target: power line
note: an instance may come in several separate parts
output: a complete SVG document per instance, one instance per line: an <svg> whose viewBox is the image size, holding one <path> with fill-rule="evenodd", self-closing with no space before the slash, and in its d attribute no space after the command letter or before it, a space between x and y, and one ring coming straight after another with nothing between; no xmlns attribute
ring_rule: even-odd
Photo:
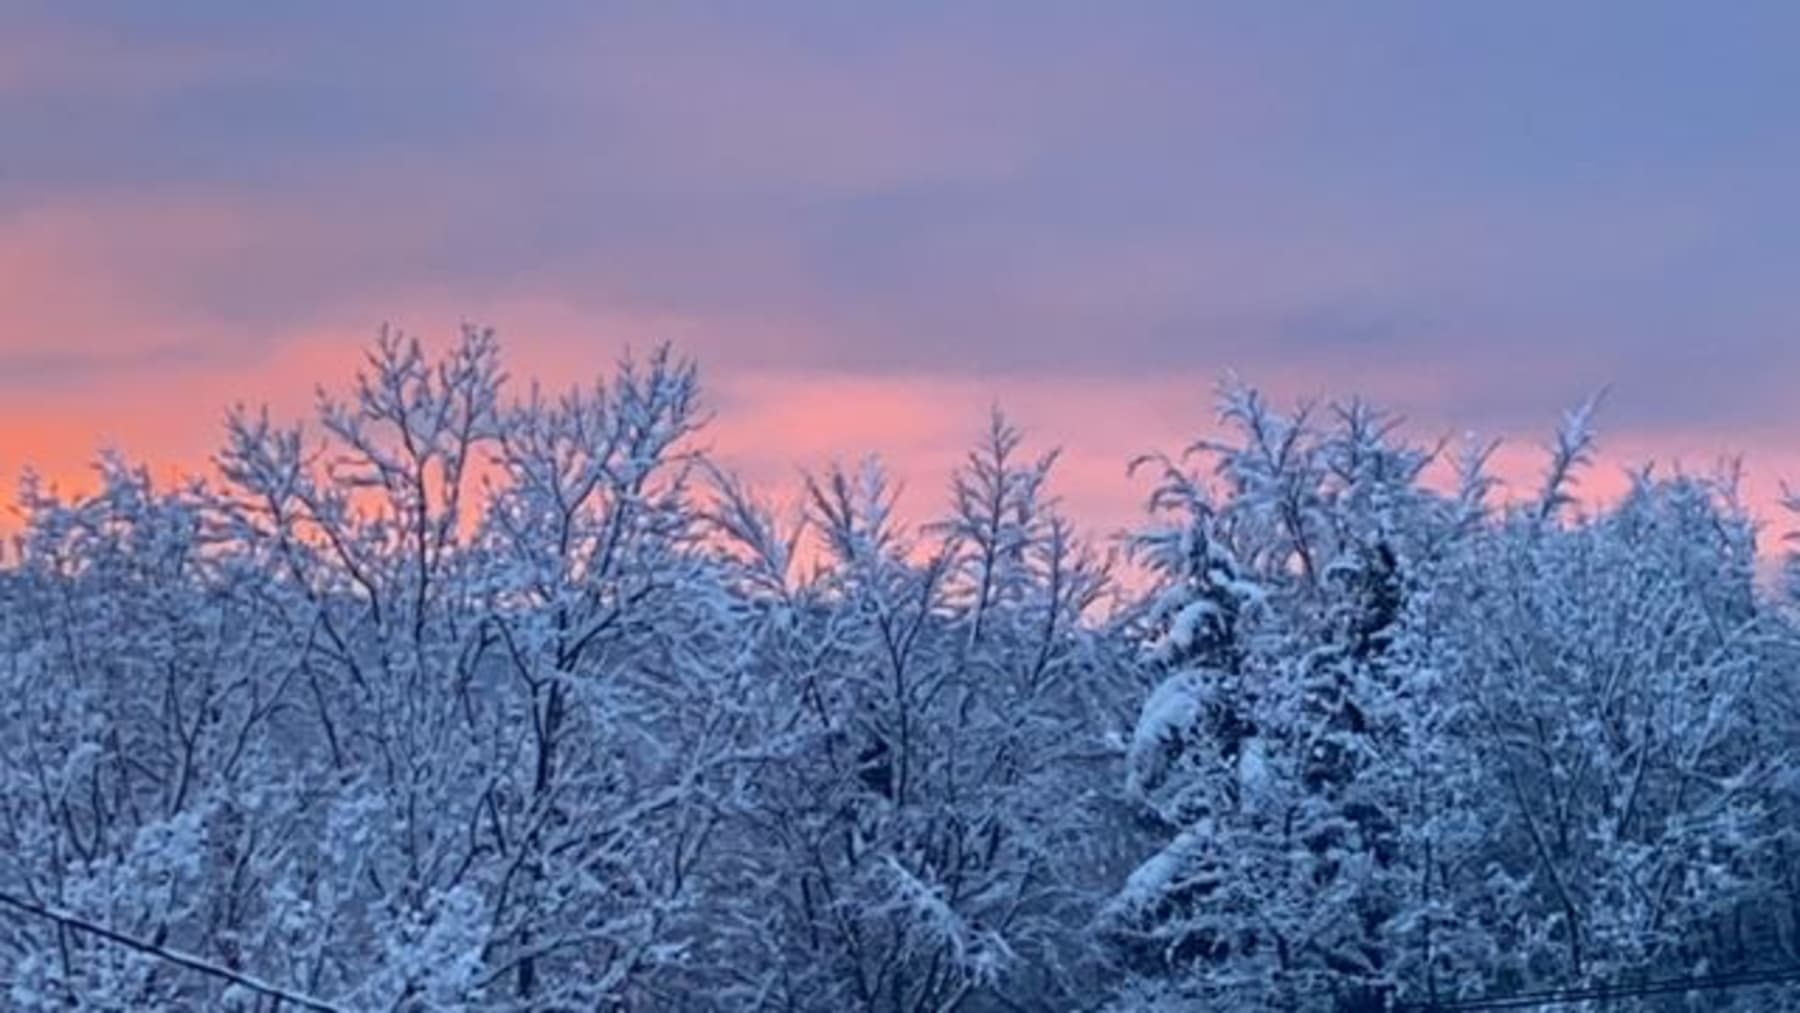
<svg viewBox="0 0 1800 1013"><path fill-rule="evenodd" d="M1507 1010L1594 1000L1606 1001L1694 991L1713 991L1752 986L1800 983L1800 965L1787 968L1704 976L1693 976L1640 983L1635 985L1598 985L1484 996L1461 1000L1409 1002L1395 1004L1395 1013L1461 1013L1465 1011Z"/></svg>
<svg viewBox="0 0 1800 1013"><path fill-rule="evenodd" d="M73 930L89 934L127 948L202 974L228 981L276 1000L321 1013L341 1013L340 1007L315 998L221 966L204 958L165 947L116 930L73 913L0 891L0 903L59 924Z"/></svg>

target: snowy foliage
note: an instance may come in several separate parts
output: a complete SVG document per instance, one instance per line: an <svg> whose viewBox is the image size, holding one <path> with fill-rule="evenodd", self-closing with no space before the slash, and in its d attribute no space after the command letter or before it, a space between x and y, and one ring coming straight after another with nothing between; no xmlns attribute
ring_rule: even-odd
<svg viewBox="0 0 1800 1013"><path fill-rule="evenodd" d="M1361 403L1283 413L1235 380L1220 389L1218 430L1177 457L1145 457L1150 516L1114 553L1079 536L1054 494L1056 461L995 411L952 480L940 515L912 525L878 461L814 475L788 517L705 454L697 370L664 348L561 392L507 380L494 336L472 328L443 356L384 333L345 395L323 390L307 424L232 410L211 480L162 489L126 460L102 457L97 492L69 498L26 476L0 578L0 1003L9 1009L430 1010L1339 1010L1789 966L1800 960L1800 689L1795 597L1758 587L1754 529L1725 477L1637 475L1621 502L1594 510L1574 495L1595 448L1592 403L1567 417L1533 496L1498 504L1482 443L1455 457L1407 443L1397 420ZM1745 990L1708 997L1751 1010L1793 999Z"/></svg>
<svg viewBox="0 0 1800 1013"><path fill-rule="evenodd" d="M1752 533L1727 486L1684 478L1640 481L1622 504L1602 516L1570 518L1574 484L1592 456L1591 405L1570 415L1555 442L1544 492L1511 512L1491 510L1481 448L1457 462L1453 491L1431 492L1421 477L1435 455L1394 441L1394 420L1354 403L1315 427L1311 410L1283 417L1252 392L1229 384L1220 395L1225 434L1193 449L1212 463L1211 481L1166 461L1150 506L1164 520L1136 541L1159 578L1135 624L1149 664L1160 672L1127 752L1124 791L1166 835L1099 913L1101 935L1126 975L1116 994L1120 1010L1199 1001L1241 1007L1373 1009L1390 1000L1412 1001L1777 965L1793 960L1788 875L1791 747L1791 632L1755 593Z"/></svg>

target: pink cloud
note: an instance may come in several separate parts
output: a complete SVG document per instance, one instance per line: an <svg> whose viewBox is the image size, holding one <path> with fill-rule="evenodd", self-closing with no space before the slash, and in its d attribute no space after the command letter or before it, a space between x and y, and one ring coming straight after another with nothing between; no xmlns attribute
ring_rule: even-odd
<svg viewBox="0 0 1800 1013"><path fill-rule="evenodd" d="M1035 448L1064 447L1056 489L1083 524L1107 532L1135 522L1145 489L1124 477L1125 461L1147 450L1176 451L1212 428L1215 373L1182 366L1081 376L813 370L755 363L800 361L845 339L808 318L804 287L779 317L717 310L692 313L573 301L530 279L470 287L380 267L430 252L436 233L425 211L454 197L455 183L440 181L410 203L314 209L295 203L176 194L153 201L122 195L45 203L0 222L0 365L62 369L55 382L12 381L0 406L0 476L9 479L29 463L64 483L81 483L97 446L110 443L153 464L161 474L204 467L226 404L269 400L288 416L306 411L314 380L344 383L376 324L384 320L436 342L448 339L463 319L500 325L515 375L564 385L607 372L620 351L671 340L700 357L716 405L720 414L709 438L724 460L780 494L796 489L798 471L879 451L907 484L907 515L921 520L942 508L949 474L982 430L988 405L998 403L1028 430ZM1458 426L1458 402L1471 394L1527 390L1542 384L1544 367L1528 357L1492 354L1454 366L1397 368L1393 361L1320 354L1274 368L1257 361L1239 364L1279 402L1361 392L1409 413L1421 439ZM1760 516L1774 523L1781 476L1800 476L1800 456L1788 450L1775 429L1609 430L1602 412L1603 462L1585 487L1604 499L1622 490L1621 462L1676 456L1702 468L1724 451L1743 451L1751 464L1745 496ZM283 324L240 325L183 300L178 281L230 275L248 262L275 274L368 264L374 279L347 286ZM1154 301L1178 291L1187 274L1171 251L1156 251L1044 289L1038 298L1060 313ZM1529 491L1542 467L1541 443L1557 421L1547 414L1505 447L1495 465L1517 490Z"/></svg>

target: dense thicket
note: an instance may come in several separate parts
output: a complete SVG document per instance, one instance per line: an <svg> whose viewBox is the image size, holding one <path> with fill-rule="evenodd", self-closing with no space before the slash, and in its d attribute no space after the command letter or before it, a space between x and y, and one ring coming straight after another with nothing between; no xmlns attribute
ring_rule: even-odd
<svg viewBox="0 0 1800 1013"><path fill-rule="evenodd" d="M1028 455L1020 433L997 414L957 473L941 518L909 529L877 465L815 475L793 517L771 508L699 452L704 413L693 367L663 351L567 394L508 384L492 336L472 330L441 359L384 337L345 398L323 394L309 427L233 411L211 481L162 490L123 460L104 461L100 492L72 500L25 481L21 530L0 570L0 996L16 1009L996 1010L1353 1009L1800 965L1800 729L1790 596L1757 587L1754 533L1729 480L1641 474L1618 505L1583 513L1572 490L1590 459L1587 413L1571 415L1550 451L1543 489L1498 505L1479 448L1456 459L1407 443L1391 418L1362 404L1285 415L1237 385L1221 389L1219 436L1132 469L1150 497L1144 529L1119 542L1084 542L1051 493L1055 454ZM1780 1008L1797 995L1743 988L1630 1000L1649 1008Z"/></svg>

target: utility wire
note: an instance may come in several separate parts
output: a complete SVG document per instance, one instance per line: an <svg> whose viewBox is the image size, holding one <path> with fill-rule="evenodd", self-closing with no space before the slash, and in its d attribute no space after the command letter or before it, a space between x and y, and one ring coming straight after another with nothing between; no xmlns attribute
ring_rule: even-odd
<svg viewBox="0 0 1800 1013"><path fill-rule="evenodd" d="M89 920L81 916L0 891L0 903L59 924L73 930L90 934L127 948L203 974L228 981L273 999L320 1013L342 1013L341 1008L329 1003L229 969L200 957L154 944Z"/></svg>
<svg viewBox="0 0 1800 1013"><path fill-rule="evenodd" d="M1394 1006L1395 1013L1461 1013L1465 1011L1506 1010L1589 1001L1606 1001L1694 991L1713 991L1761 985L1800 983L1800 965L1787 968L1704 976L1693 976L1640 983L1635 985L1599 985L1476 997L1462 1000L1404 1002Z"/></svg>

